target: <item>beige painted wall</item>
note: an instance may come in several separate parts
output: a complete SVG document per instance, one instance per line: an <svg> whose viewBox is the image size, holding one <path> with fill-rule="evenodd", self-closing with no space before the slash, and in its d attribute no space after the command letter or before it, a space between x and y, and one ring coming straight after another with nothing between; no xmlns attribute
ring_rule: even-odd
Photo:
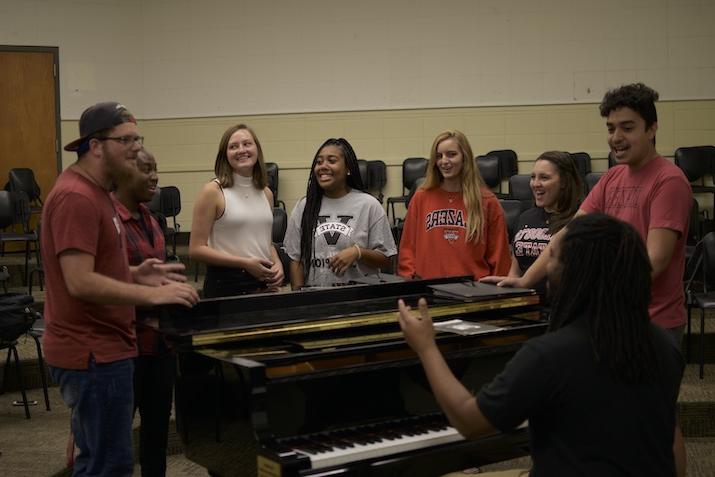
<svg viewBox="0 0 715 477"><path fill-rule="evenodd" d="M578 104L513 107L485 107L359 112L291 114L155 120L142 120L139 124L141 132L146 138L146 147L156 155L160 171L160 184L179 186L182 194L182 212L179 218L183 230L190 231L193 202L201 185L212 178L217 145L224 130L237 122L244 122L255 128L263 147L266 160L278 163L281 169L279 197L285 201L290 212L298 199L304 195L309 167L318 146L329 137L344 136L351 142L360 158L384 160L388 165L387 196L401 195L401 161L408 156L427 156L434 137L444 129L455 128L466 132L475 154L483 154L490 150L507 148L514 149L519 155L521 173L530 173L530 164L542 151L551 150L586 151L594 158L593 170L605 171L608 152L604 119L599 116L597 104ZM676 147L715 144L715 100L659 102L658 150L664 155L671 157ZM62 144L75 139L78 129L77 121L62 121ZM73 154L65 152L62 159L65 167L75 159ZM702 207L712 208L712 197L700 197Z"/></svg>
<svg viewBox="0 0 715 477"><path fill-rule="evenodd" d="M140 118L186 118L297 112L415 109L442 107L562 104L598 102L607 88L640 80L660 91L663 100L715 99L715 2L708 0L275 0L0 0L0 44L59 46L60 57L61 118L76 120L87 106L101 100L121 100Z"/></svg>

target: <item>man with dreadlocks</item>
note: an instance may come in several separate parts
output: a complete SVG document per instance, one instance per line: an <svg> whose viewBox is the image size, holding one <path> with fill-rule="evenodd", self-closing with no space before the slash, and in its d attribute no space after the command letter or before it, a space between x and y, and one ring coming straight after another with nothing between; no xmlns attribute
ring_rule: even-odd
<svg viewBox="0 0 715 477"><path fill-rule="evenodd" d="M419 301L419 318L400 300L400 325L408 342L420 358L435 396L454 427L467 438L513 429L525 420L529 421L533 466L529 475L630 476L675 476L676 466L672 445L676 418L676 404L684 363L681 355L665 332L650 322L648 312L652 268L647 251L637 231L630 225L605 215L596 213L576 218L565 228L560 241L551 245L547 258L548 282L553 301L549 332L526 343L492 382L484 386L475 398L453 375L435 343L433 327L424 298ZM517 471L512 475L527 475L527 471Z"/></svg>

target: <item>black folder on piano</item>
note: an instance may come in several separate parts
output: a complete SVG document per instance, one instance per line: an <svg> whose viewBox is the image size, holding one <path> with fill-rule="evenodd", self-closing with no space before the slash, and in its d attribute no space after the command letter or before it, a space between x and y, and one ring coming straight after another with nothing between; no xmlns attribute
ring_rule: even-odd
<svg viewBox="0 0 715 477"><path fill-rule="evenodd" d="M501 287L490 284L472 281L459 282L429 285L429 287L435 295L467 301L473 301L489 299L493 299L497 297L525 295L530 295L534 293L534 290L521 288Z"/></svg>
<svg viewBox="0 0 715 477"><path fill-rule="evenodd" d="M539 320L538 296L529 290L519 294L486 296L475 302L437 296L431 286L465 280L439 279L352 286L336 289L203 300L195 308L163 307L159 327L173 342L178 354L176 394L176 423L188 458L206 467L213 476L302 476L339 475L431 476L528 454L528 436L524 429L475 441L465 441L448 423L434 400L416 354L404 343L397 319L397 298L402 298L414 306L420 297L427 298L434 321L460 319L499 328L497 332L469 335L438 333L436 340L458 378L474 391L494 377L524 341L545 331L546 323Z"/></svg>

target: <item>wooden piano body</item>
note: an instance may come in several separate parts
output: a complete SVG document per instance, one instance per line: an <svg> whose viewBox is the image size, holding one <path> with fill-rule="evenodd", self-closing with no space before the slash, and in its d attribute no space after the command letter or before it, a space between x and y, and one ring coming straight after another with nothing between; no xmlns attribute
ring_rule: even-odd
<svg viewBox="0 0 715 477"><path fill-rule="evenodd" d="M160 329L172 339L178 351L176 398L177 425L188 458L206 467L211 475L229 476L370 475L431 476L528 454L528 437L525 429L467 442L446 424L431 393L418 359L402 339L397 320L397 298L403 298L413 306L421 295L427 298L435 322L458 318L486 325L486 331L471 335L437 333L439 345L460 381L475 392L494 377L524 341L545 331L546 323L539 320L538 296L527 292L469 302L435 296L428 285L455 282L455 278L345 287L326 290L205 300L192 310L171 306L162 311Z"/></svg>

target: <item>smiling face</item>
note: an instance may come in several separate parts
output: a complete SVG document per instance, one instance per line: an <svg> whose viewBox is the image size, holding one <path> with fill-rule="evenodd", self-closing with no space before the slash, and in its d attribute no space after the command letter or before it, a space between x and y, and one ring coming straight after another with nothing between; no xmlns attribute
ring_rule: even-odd
<svg viewBox="0 0 715 477"><path fill-rule="evenodd" d="M448 138L438 144L436 150L436 160L435 165L445 183L461 184L461 176L464 158L460 147L455 138Z"/></svg>
<svg viewBox="0 0 715 477"><path fill-rule="evenodd" d="M324 191L326 196L335 198L340 197L348 193L347 178L348 173L342 149L334 145L329 145L322 148L317 155L313 169L317 183Z"/></svg>
<svg viewBox="0 0 715 477"><path fill-rule="evenodd" d="M635 168L641 167L656 155L654 140L657 128L657 123L653 123L650 128L646 128L644 118L629 107L622 107L611 111L607 118L608 143L615 158L619 164L625 164Z"/></svg>
<svg viewBox="0 0 715 477"><path fill-rule="evenodd" d="M239 129L231 135L227 145L226 153L229 164L233 171L244 177L252 177L254 167L258 159L258 150L255 142L250 132L245 129Z"/></svg>
<svg viewBox="0 0 715 477"><path fill-rule="evenodd" d="M544 209L548 212L555 212L562 190L561 178L557 168L553 163L547 160L537 160L534 164L530 181L530 187L534 197L535 205Z"/></svg>
<svg viewBox="0 0 715 477"><path fill-rule="evenodd" d="M136 173L133 179L131 190L137 202L148 202L153 198L157 190L158 179L156 162L153 156L142 150L137 156L136 165Z"/></svg>

